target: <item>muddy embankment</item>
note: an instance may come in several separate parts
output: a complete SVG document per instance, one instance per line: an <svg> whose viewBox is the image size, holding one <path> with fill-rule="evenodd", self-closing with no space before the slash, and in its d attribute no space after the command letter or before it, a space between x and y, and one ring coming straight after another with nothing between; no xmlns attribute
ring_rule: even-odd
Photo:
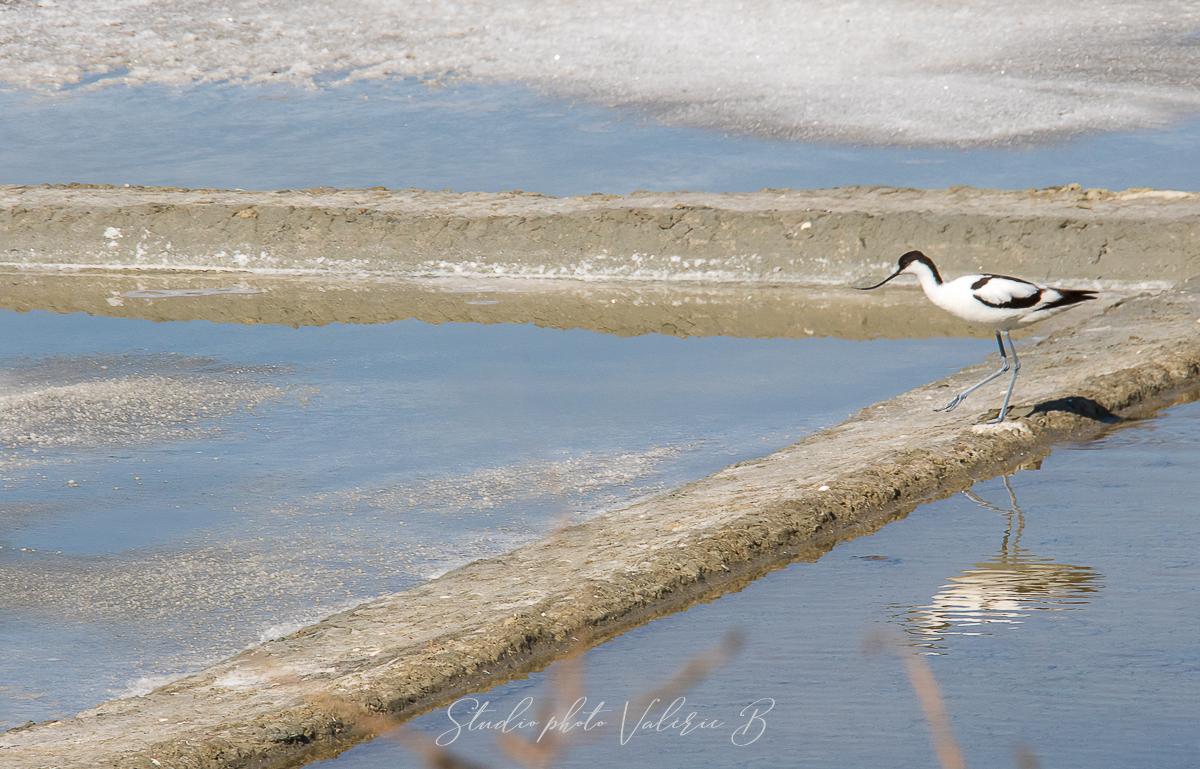
<svg viewBox="0 0 1200 769"><path fill-rule="evenodd" d="M1200 194L1153 191L1112 192L1069 188L1013 192L960 189L930 191L870 188L719 194L690 193L556 198L527 193L471 194L376 190L322 190L259 192L72 186L0 187L0 263L29 267L52 265L122 266L143 269L202 269L304 271L342 275L353 272L413 276L551 277L843 284L875 276L907 248L922 248L949 274L987 269L1078 284L1164 286L1200 272Z"/></svg>
<svg viewBox="0 0 1200 769"><path fill-rule="evenodd" d="M569 528L503 556L477 561L412 590L371 601L139 697L108 702L74 718L0 733L0 765L17 769L55 767L236 767L293 765L368 737L377 711L403 717L542 663L569 646L603 637L705 596L735 587L790 558L814 557L840 540L872 530L933 496L967 487L972 481L1042 457L1057 440L1091 437L1193 392L1200 369L1200 285L1182 280L1175 287L1121 299L1091 315L1080 315L1025 351L1015 419L1001 426L980 426L988 400L972 401L949 415L931 409L994 365L987 362L872 407L772 455L734 466L668 493ZM843 268L825 266L824 278L878 270L876 254L915 244L942 256L949 272L999 260L1012 272L1131 284L1179 278L1195 270L1196 197L1143 194L1089 198L1081 193L929 193L927 223L918 208L919 193L865 191L862 204L874 213L828 213L825 217L848 217L836 229L847 256ZM178 193L211 198L193 210L180 203L164 204L169 217L183 217L193 259L208 221L208 248L239 227L267 252L286 236L298 253L315 255L320 235L291 227L254 230L269 220L256 193ZM67 250L74 227L85 246L98 226L125 229L154 222L154 203L131 205L124 220L110 218L120 209L83 202L59 212L58 228L30 223L34 206L5 214L6 243L34 260L48 261L53 243ZM631 225L604 224L608 239L659 240L694 259L687 236L646 222L693 209L622 209L614 203L611 215ZM806 274L808 250L763 251L746 278ZM530 241L530 215L469 218L461 227ZM346 247L353 226L322 207L291 214ZM110 262L128 258L122 239L55 254L81 263L112 252ZM811 208L784 214L759 208L748 217L778 237L780 217L817 216ZM583 202L542 199L550 209L560 205L593 224L606 218ZM341 251L338 259L428 259L384 248L384 237L369 258ZM563 233L562 265L586 251L586 238ZM82 190L83 201L94 195L155 197L149 191ZM404 213L394 215L420 233L434 226ZM286 193L327 200L374 193ZM879 208L902 200L895 221ZM411 238L404 226L392 224L390 238ZM867 245L861 245L849 221L862 225ZM541 234L538 247L551 254L553 239ZM997 197L1015 206L996 217ZM478 199L465 195L463 210L478 210ZM702 208L716 220L739 216ZM442 207L453 208L451 196L434 197ZM755 196L694 196L735 201ZM533 195L510 198L532 208ZM809 200L827 193L786 193ZM516 250L506 260L534 258ZM1098 206L1123 213L1098 216ZM32 196L66 193L40 188ZM393 214L375 213L379 226ZM697 251L719 253L711 242Z"/></svg>

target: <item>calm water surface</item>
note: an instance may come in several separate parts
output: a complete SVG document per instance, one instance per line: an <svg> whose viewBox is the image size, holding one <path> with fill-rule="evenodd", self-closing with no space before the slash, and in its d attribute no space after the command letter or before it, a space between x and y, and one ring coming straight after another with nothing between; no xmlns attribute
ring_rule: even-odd
<svg viewBox="0 0 1200 769"><path fill-rule="evenodd" d="M1015 507L1002 478L978 484L972 493L928 504L868 537L842 544L815 563L797 563L732 594L633 630L585 654L588 710L603 701L607 717L618 726L623 706L734 628L745 634L746 648L687 695L685 713L726 722L720 728L639 732L621 746L619 729L580 744L557 766L720 767L908 767L936 765L918 705L896 655L865 652L867 641L880 635L925 656L933 667L970 767L1017 766L1013 752L1022 744L1035 752L1042 766L1189 769L1200 761L1200 555L1200 516L1196 516L1196 473L1200 472L1200 403L1175 408L1159 419L1121 430L1098 442L1059 449L1036 471L1021 471L1011 478ZM403 747L384 738L348 751L322 769L391 769L421 765ZM543 673L476 695L501 720L527 696L542 705L548 692ZM487 730L463 731L451 747L489 766L508 766ZM750 721L743 708L766 697L765 733L740 748L763 724L736 736L733 731ZM414 727L432 736L452 731L456 723L441 709L415 720ZM473 703L463 702L454 713L458 723L468 724Z"/></svg>
<svg viewBox="0 0 1200 769"><path fill-rule="evenodd" d="M1086 186L1199 189L1195 169L1200 167L1200 120L1142 132L1081 136L1045 144L995 149L915 149L781 141L660 125L633 112L553 99L523 87L466 85L442 88L402 81L362 83L310 91L285 87L199 86L184 89L116 87L48 96L19 91L0 92L0 183L88 182L260 189L323 186L417 188L492 191L523 189L551 194L626 193L636 189L746 191L770 187L824 187L850 184L937 187L965 184L985 187L1025 188L1078 182Z"/></svg>
<svg viewBox="0 0 1200 769"><path fill-rule="evenodd" d="M0 312L0 515L0 725L64 715L122 692L137 691L373 595L399 590L475 558L504 551L540 535L564 518L586 516L768 451L870 404L988 355L987 340L950 339L861 342L834 339L760 340L647 336L625 338L520 325L424 324L412 321L366 326L338 325L301 329Z"/></svg>

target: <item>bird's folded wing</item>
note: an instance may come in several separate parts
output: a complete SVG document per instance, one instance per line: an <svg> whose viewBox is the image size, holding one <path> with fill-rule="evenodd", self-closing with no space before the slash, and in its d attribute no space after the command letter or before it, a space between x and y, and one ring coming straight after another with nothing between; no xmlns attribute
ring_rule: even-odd
<svg viewBox="0 0 1200 769"><path fill-rule="evenodd" d="M1037 303L1041 290L1037 285L1018 279L1001 276L985 276L973 285L975 298L992 307L1026 307Z"/></svg>

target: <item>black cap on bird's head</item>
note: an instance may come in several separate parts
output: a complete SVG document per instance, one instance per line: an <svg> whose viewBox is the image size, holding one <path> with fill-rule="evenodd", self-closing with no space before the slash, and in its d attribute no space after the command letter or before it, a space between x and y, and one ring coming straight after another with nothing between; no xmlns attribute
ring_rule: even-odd
<svg viewBox="0 0 1200 769"><path fill-rule="evenodd" d="M910 268L915 264L923 265L931 270L937 282L941 282L940 276L933 262L919 250L912 250L905 253L898 259L896 269L885 279L874 285L866 287L859 287L859 290L872 290L880 287L902 274L911 272Z"/></svg>

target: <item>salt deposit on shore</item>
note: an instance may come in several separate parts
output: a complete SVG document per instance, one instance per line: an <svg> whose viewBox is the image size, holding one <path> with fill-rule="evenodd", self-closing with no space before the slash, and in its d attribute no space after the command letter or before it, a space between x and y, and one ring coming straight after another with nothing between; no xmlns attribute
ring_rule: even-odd
<svg viewBox="0 0 1200 769"><path fill-rule="evenodd" d="M999 5L976 0L952 5L904 2L685 2L636 3L629 0L500 3L475 0L413 4L376 0L352 4L266 0L254 2L104 0L85 5L38 2L0 3L0 81L29 88L100 87L117 83L278 82L310 86L371 78L416 77L440 81L523 82L561 96L645 109L663 121L775 136L911 144L993 144L1092 130L1123 130L1154 126L1200 107L1200 46L1194 45L1200 7L1188 2L1033 2Z"/></svg>

